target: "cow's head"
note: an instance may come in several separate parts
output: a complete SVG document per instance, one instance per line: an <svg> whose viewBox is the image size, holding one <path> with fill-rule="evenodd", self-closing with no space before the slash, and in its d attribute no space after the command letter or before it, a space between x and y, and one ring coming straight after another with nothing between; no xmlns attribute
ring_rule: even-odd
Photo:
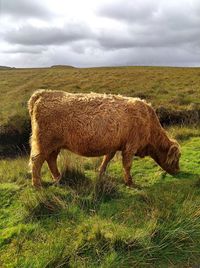
<svg viewBox="0 0 200 268"><path fill-rule="evenodd" d="M180 168L179 167L179 160L181 155L180 150L180 148L177 142L175 141L170 141L170 145L167 147L160 149L162 148L157 148L152 145L148 145L143 148L143 149L138 151L136 155L137 155L141 157L147 156L151 156L161 167L164 170L168 173L173 175L174 174L178 173Z"/></svg>
<svg viewBox="0 0 200 268"><path fill-rule="evenodd" d="M160 150L157 152L158 156L157 157L157 162L155 158L155 160L165 171L172 175L178 173L180 169L179 166L179 160L181 155L180 150L180 148L177 142L173 141L169 147L165 150Z"/></svg>

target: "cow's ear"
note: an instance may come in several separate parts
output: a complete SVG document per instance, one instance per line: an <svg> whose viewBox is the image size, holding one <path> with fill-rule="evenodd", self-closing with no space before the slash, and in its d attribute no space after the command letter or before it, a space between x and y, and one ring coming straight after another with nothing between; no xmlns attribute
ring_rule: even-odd
<svg viewBox="0 0 200 268"><path fill-rule="evenodd" d="M170 165L175 161L179 159L180 155L180 149L178 145L179 144L174 144L172 145L171 145L168 151L167 156L166 162L169 166Z"/></svg>

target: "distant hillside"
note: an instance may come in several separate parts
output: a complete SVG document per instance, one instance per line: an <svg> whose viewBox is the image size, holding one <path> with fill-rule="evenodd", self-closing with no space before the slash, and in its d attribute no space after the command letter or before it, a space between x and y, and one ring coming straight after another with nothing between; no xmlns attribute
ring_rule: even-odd
<svg viewBox="0 0 200 268"><path fill-rule="evenodd" d="M130 67L96 68L78 68L66 65L53 65L52 67L46 68L12 68L4 69L4 75L0 77L0 107L4 107L0 111L0 126L9 122L9 118L19 115L28 117L27 110L27 102L31 95L35 90L40 88L44 89L61 90L69 92L92 92L119 94L132 97L139 97L146 100L152 104L154 108L165 107L159 110L164 115L169 116L165 109L170 110L199 110L200 82L200 68L186 68L152 67ZM0 65L0 68L5 67Z"/></svg>
<svg viewBox="0 0 200 268"><path fill-rule="evenodd" d="M0 66L0 69L12 69L16 67L3 66Z"/></svg>
<svg viewBox="0 0 200 268"><path fill-rule="evenodd" d="M49 68L75 68L75 67L68 65L53 65Z"/></svg>

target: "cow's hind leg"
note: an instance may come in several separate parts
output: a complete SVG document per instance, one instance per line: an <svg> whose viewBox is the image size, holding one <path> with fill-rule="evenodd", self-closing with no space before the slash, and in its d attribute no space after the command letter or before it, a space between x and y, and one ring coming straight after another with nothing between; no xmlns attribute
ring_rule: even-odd
<svg viewBox="0 0 200 268"><path fill-rule="evenodd" d="M36 154L38 155L31 156L30 160L30 164L32 172L32 185L36 187L40 187L42 186L41 183L41 178L40 174L42 166L45 160L45 157L41 154Z"/></svg>
<svg viewBox="0 0 200 268"><path fill-rule="evenodd" d="M115 153L116 152L112 152L109 154L105 155L102 162L100 166L99 173L99 177L101 177L105 172L108 164L113 157L114 157Z"/></svg>
<svg viewBox="0 0 200 268"><path fill-rule="evenodd" d="M60 151L61 150L56 150L52 152L47 158L47 162L50 170L52 174L53 179L57 182L60 180L60 173L57 167L57 157Z"/></svg>
<svg viewBox="0 0 200 268"><path fill-rule="evenodd" d="M125 184L128 186L133 186L134 184L133 180L130 174L131 166L132 165L133 153L125 151L123 151L122 154L122 161L125 174L124 177Z"/></svg>

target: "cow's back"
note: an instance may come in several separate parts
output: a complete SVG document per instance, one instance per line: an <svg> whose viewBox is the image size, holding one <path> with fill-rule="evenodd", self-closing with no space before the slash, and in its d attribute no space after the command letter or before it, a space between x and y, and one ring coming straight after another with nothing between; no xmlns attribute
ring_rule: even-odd
<svg viewBox="0 0 200 268"><path fill-rule="evenodd" d="M54 143L58 144L62 147L66 148L74 152L84 155L100 155L105 154L111 150L119 150L128 142L136 142L144 136L146 137L149 131L149 115L147 105L146 103L138 99L128 98L120 96L93 93L87 94L73 94L60 91L43 91L40 95L35 104L35 119L37 122L40 132L41 142L45 143L43 147L50 146Z"/></svg>

